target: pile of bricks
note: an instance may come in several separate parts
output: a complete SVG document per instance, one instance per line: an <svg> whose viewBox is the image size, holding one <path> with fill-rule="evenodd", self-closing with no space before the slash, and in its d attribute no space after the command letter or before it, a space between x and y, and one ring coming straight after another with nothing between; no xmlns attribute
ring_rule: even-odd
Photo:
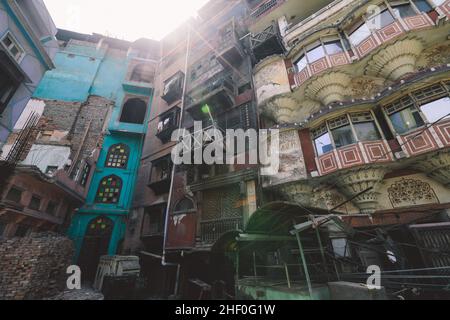
<svg viewBox="0 0 450 320"><path fill-rule="evenodd" d="M67 277L66 272L68 266L72 264L72 259L74 252L73 242L67 238L58 235L54 233L42 233L38 234L33 234L29 237L23 238L16 238L9 240L0 240L0 300L37 300L52 296L57 294L65 289Z"/></svg>

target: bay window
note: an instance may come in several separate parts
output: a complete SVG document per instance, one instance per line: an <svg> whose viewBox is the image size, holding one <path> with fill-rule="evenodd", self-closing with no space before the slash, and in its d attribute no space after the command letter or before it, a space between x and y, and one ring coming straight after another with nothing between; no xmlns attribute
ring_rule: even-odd
<svg viewBox="0 0 450 320"><path fill-rule="evenodd" d="M294 65L296 66L297 72L301 71L306 67L308 63L312 63L319 60L323 58L327 55L331 55L344 52L344 48L340 39L338 36L330 36L320 40L306 47L301 50L301 54L297 60L295 60Z"/></svg>
<svg viewBox="0 0 450 320"><path fill-rule="evenodd" d="M340 148L357 143L359 141L373 141L383 139L374 117L370 111L364 111L362 112L352 113L341 116L328 121L317 129L312 131L313 140L317 156L320 156L333 150L333 148Z"/></svg>

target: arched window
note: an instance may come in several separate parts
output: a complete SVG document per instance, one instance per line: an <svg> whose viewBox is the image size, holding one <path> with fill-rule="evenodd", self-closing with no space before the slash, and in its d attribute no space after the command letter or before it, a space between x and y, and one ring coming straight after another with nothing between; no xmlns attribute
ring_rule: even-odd
<svg viewBox="0 0 450 320"><path fill-rule="evenodd" d="M103 178L101 181L97 192L96 203L111 204L115 204L119 202L122 186L123 184L122 179L114 175Z"/></svg>
<svg viewBox="0 0 450 320"><path fill-rule="evenodd" d="M108 153L105 165L106 167L122 169L126 169L128 163L130 151L130 149L127 145L121 144L117 144L112 146L111 146L108 152Z"/></svg>
<svg viewBox="0 0 450 320"><path fill-rule="evenodd" d="M184 198L178 202L174 209L173 214L176 215L193 213L196 211L195 208L193 201L187 198Z"/></svg>
<svg viewBox="0 0 450 320"><path fill-rule="evenodd" d="M144 122L147 110L147 106L146 102L141 99L137 98L133 98L128 100L127 100L123 106L121 115L120 122L136 124L143 124Z"/></svg>
<svg viewBox="0 0 450 320"><path fill-rule="evenodd" d="M135 66L132 72L130 79L131 81L136 82L153 83L155 74L154 72L154 68L152 66L144 64L140 64Z"/></svg>

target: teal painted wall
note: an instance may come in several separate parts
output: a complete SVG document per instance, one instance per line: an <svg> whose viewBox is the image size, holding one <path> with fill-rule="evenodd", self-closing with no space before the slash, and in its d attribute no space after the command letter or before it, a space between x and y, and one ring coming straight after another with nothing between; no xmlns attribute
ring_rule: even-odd
<svg viewBox="0 0 450 320"><path fill-rule="evenodd" d="M77 260L83 244L83 240L88 226L92 220L104 215L115 223L108 253L112 255L116 253L119 243L124 237L127 216L131 207L148 120L152 103L153 89L141 84L127 83L125 79L131 59L125 51L99 49L96 45L87 43L73 42L56 54L55 62L57 68L47 73L34 94L35 98L83 102L87 100L90 95L97 95L111 100L115 102L108 128L108 134L105 136L100 154L90 186L85 205L75 214L68 232L69 237L75 241L76 251L75 261ZM122 106L128 96L139 96L148 101L146 120L143 125L128 124L119 122ZM123 183L120 198L118 204L101 204L95 203L96 194L101 180L109 175L115 175L121 178ZM106 158L110 147L121 142L129 146L130 154L127 169L109 168L105 167Z"/></svg>

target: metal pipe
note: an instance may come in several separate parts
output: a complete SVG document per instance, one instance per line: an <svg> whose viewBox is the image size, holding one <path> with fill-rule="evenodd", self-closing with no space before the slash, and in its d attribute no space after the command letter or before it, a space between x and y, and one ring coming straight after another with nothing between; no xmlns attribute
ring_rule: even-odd
<svg viewBox="0 0 450 320"><path fill-rule="evenodd" d="M163 249L162 259L161 262L163 266L174 265L166 263L166 255L167 235L169 219L170 211L170 207L173 195L174 184L174 180L176 169L176 165L174 162L171 174L171 181L170 186L167 206L166 211L164 232ZM187 87L188 69L189 58L190 54L191 32L191 28L190 23L187 23L187 41L186 56L184 70L184 75L185 73L184 79L182 95L181 107L179 128L181 131L183 124L184 113L185 101L185 95Z"/></svg>
<svg viewBox="0 0 450 320"><path fill-rule="evenodd" d="M289 274L288 265L285 263L284 265L286 276L288 287L289 288L291 288L291 283Z"/></svg>
<svg viewBox="0 0 450 320"><path fill-rule="evenodd" d="M303 268L304 270L307 283L310 296L311 299L313 299L313 293L312 288L311 281L307 265L306 266L306 261L300 236L298 232L296 232L296 235L302 261Z"/></svg>

